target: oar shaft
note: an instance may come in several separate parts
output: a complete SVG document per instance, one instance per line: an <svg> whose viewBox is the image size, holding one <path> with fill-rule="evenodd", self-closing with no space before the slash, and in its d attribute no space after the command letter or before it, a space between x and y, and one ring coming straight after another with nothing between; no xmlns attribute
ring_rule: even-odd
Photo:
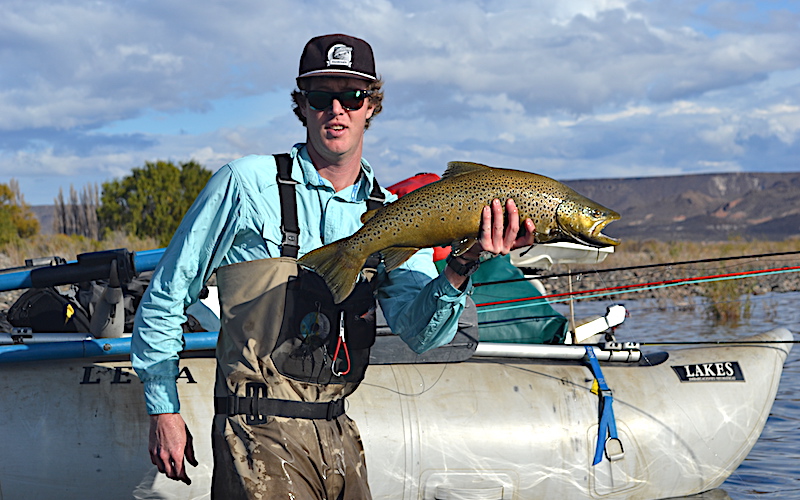
<svg viewBox="0 0 800 500"><path fill-rule="evenodd" d="M96 279L102 279L108 270L108 265L98 263L95 269L76 269L78 261L72 261L62 265L37 267L4 274L0 274L0 291L6 291L18 289L45 286L52 286ZM133 253L133 260L136 273L154 270L164 252L164 248Z"/></svg>

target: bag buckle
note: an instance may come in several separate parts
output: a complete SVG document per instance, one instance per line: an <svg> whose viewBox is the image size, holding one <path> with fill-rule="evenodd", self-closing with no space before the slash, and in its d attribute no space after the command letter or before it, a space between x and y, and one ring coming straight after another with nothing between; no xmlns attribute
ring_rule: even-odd
<svg viewBox="0 0 800 500"><path fill-rule="evenodd" d="M266 398L267 394L267 387L265 383L250 382L245 385L245 397L250 398L251 404L250 410L245 417L245 423L248 425L259 425L267 423L267 416L260 413L259 408L259 402L260 398Z"/></svg>

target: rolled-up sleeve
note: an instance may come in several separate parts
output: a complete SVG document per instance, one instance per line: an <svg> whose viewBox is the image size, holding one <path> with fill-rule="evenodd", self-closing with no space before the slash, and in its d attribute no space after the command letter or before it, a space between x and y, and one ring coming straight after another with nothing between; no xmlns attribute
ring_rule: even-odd
<svg viewBox="0 0 800 500"><path fill-rule="evenodd" d="M388 273L382 273L379 278L378 298L390 328L398 335L418 354L448 343L453 339L458 327L458 320L465 307L467 296L472 287L471 280L464 291L456 289L443 274L438 273L432 261L432 249L422 249L400 267Z"/></svg>
<svg viewBox="0 0 800 500"><path fill-rule="evenodd" d="M176 385L179 354L183 347L182 324L186 319L184 309L196 301L205 282L219 265L235 237L237 216L241 206L234 176L230 168L224 167L214 175L188 211L162 257L144 294L136 314L131 345L131 363L144 385L145 398L148 414L177 413L180 409Z"/></svg>

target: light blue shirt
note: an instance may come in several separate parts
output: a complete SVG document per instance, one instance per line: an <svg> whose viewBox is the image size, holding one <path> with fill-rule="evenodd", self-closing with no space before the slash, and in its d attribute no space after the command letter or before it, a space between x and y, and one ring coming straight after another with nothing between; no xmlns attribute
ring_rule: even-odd
<svg viewBox="0 0 800 500"><path fill-rule="evenodd" d="M185 216L158 265L137 311L132 340L132 365L143 382L148 414L177 413L180 408L177 392L178 354L182 349L182 324L186 319L184 309L195 302L204 284L217 268L234 263L280 256L281 215L274 157L252 155L231 162L214 174ZM454 288L443 274L439 275L433 263L431 249L423 249L401 266L387 274L380 264L377 276L377 295L389 326L414 350L420 353L447 343L454 337L471 281L463 292ZM300 234L300 256L323 245L351 235L361 226L360 217L366 210L366 200L371 192L374 174L369 164L362 159L362 175L354 185L337 192L329 181L321 177L311 162L304 144L298 144L290 151L293 161L292 178L299 183L295 186ZM384 190L387 202L396 200L396 196Z"/></svg>

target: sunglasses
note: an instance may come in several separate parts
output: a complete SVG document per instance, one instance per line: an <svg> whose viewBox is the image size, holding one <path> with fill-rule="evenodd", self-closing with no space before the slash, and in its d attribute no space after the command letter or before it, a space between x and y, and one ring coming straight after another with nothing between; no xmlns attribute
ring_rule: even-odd
<svg viewBox="0 0 800 500"><path fill-rule="evenodd" d="M312 109L318 111L322 111L331 107L334 99L338 101L345 110L352 111L360 109L364 105L364 100L373 94L373 91L365 90L351 90L353 91L337 92L315 91L300 91L304 95Z"/></svg>

